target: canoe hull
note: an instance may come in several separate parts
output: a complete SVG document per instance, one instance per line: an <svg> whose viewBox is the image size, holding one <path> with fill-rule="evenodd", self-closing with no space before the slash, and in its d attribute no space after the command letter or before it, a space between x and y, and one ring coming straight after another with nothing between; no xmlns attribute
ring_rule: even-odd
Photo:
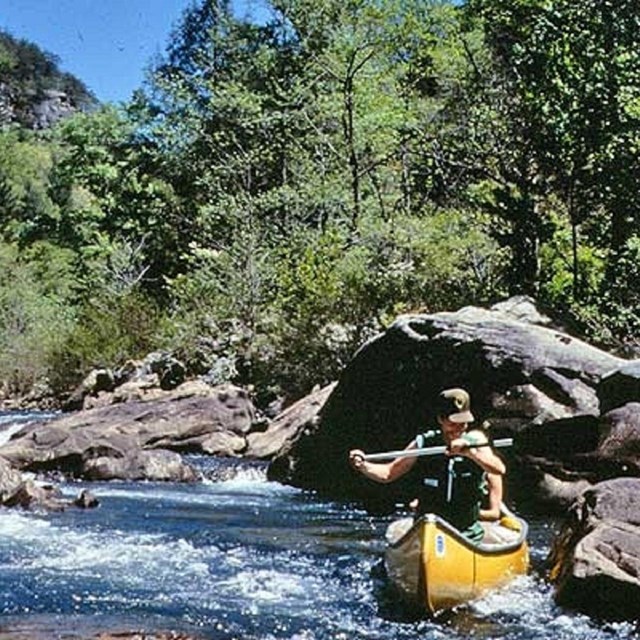
<svg viewBox="0 0 640 640"><path fill-rule="evenodd" d="M404 598L433 614L453 607L473 599L489 590L497 588L509 582L516 576L528 572L529 556L526 539L527 527L525 522L512 516L500 523L486 523L485 541L480 544L473 544L445 521L432 514L427 514L416 521L405 519L391 524L387 533L387 547L385 555L385 563L388 576Z"/></svg>

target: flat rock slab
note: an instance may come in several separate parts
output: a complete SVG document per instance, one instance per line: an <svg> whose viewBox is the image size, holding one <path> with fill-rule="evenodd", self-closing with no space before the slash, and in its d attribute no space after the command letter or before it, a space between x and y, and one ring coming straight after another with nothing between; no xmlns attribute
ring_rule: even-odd
<svg viewBox="0 0 640 640"><path fill-rule="evenodd" d="M194 479L182 462L159 452L151 455L150 450L155 450L235 456L242 454L247 446L246 438L255 424L255 410L245 390L233 386L215 387L188 383L154 400L140 401L112 405L65 415L43 423L32 423L13 436L0 450L0 456L16 468L35 472L54 470L89 479L120 477L124 479L161 479L178 481Z"/></svg>

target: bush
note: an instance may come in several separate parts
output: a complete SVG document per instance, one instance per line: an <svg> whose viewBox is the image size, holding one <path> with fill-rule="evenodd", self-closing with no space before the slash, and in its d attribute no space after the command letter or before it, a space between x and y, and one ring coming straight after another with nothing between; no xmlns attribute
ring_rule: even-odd
<svg viewBox="0 0 640 640"><path fill-rule="evenodd" d="M21 255L13 244L0 244L0 375L6 392L13 394L24 394L38 383L49 382L54 376L58 354L63 352L67 337L73 329L76 320L73 306L70 302L74 284L71 265L72 257L70 253L45 243L36 244L28 253Z"/></svg>
<svg viewBox="0 0 640 640"><path fill-rule="evenodd" d="M223 379L256 386L265 402L274 395L297 398L318 384L323 385L335 379L359 346L402 312L418 310L433 311L489 301L498 289L502 257L488 237L476 230L470 213L446 211L430 216L363 223L359 237L353 240L348 230L336 224L321 230L302 227L268 245L241 234L224 249L208 250L194 247L192 270L171 282L174 309L162 328L165 347L170 348L193 370L210 373L217 380Z"/></svg>
<svg viewBox="0 0 640 640"><path fill-rule="evenodd" d="M157 328L160 322L160 313L155 303L139 291L135 290L123 293L117 296L103 297L98 294L78 308L76 312L77 320L68 332L62 349L58 351L54 362L55 378L52 382L55 390L60 393L67 391L79 382L91 369L99 367L116 367L131 359L141 359L157 347Z"/></svg>

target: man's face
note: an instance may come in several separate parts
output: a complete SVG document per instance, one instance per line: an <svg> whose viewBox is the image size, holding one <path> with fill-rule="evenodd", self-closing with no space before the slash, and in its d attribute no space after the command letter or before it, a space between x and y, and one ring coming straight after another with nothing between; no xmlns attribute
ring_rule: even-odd
<svg viewBox="0 0 640 640"><path fill-rule="evenodd" d="M442 417L444 418L440 418L440 425L444 436L446 440L450 441L455 439L461 436L464 432L466 428L466 423L459 423L451 421L446 417Z"/></svg>

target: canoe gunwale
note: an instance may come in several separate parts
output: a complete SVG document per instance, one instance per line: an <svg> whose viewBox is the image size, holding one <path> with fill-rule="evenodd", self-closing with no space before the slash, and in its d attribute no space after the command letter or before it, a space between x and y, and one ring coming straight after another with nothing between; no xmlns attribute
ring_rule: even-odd
<svg viewBox="0 0 640 640"><path fill-rule="evenodd" d="M391 541L387 541L387 546L391 548L398 548L403 545L406 541L416 534L422 525L428 523L435 523L443 529L460 543L477 554L485 556L503 555L517 550L526 542L528 533L528 526L525 520L516 517L521 527L518 536L515 540L507 542L503 544L493 543L475 543L467 538L457 529L447 521L435 514L428 513L415 520L412 526L401 536L397 540ZM512 513L508 513L509 516L514 517Z"/></svg>

